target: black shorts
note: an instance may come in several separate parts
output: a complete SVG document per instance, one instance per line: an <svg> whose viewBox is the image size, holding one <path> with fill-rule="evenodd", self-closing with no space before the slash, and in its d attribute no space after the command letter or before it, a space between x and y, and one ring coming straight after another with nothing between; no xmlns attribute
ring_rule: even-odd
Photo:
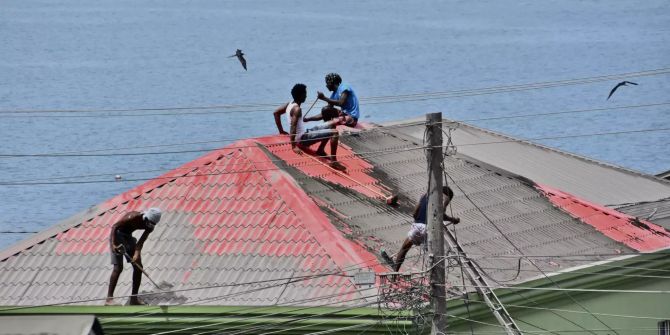
<svg viewBox="0 0 670 335"><path fill-rule="evenodd" d="M117 252L112 244L110 238L111 260L111 264L115 265L123 263L123 257L125 257L130 264L131 258L135 252L137 240L130 234L123 233L117 230L115 233L116 243L124 246L126 253L125 255L121 252Z"/></svg>

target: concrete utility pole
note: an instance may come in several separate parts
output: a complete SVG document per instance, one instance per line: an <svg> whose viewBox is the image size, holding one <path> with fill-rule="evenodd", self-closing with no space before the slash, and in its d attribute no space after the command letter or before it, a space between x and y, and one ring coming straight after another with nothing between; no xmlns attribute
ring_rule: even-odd
<svg viewBox="0 0 670 335"><path fill-rule="evenodd" d="M434 312L431 324L431 335L440 334L446 334L446 304L444 244L443 225L443 177L442 164L443 160L442 151L442 113L431 113L426 115L427 124L428 148L429 183L427 213L428 245L431 263L430 283L431 287L431 302Z"/></svg>

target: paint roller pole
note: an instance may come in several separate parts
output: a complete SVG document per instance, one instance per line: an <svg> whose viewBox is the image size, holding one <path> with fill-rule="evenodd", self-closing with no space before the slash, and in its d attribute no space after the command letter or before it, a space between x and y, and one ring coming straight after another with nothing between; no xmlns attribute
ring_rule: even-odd
<svg viewBox="0 0 670 335"><path fill-rule="evenodd" d="M304 120L315 105L317 103L318 99L319 98L316 98L305 114L303 117L303 122Z"/></svg>
<svg viewBox="0 0 670 335"><path fill-rule="evenodd" d="M141 266L134 261L129 255L125 249L124 249L123 253L129 259L133 266L140 270L149 280L156 288L160 290L164 290L164 288L163 288L156 283Z"/></svg>

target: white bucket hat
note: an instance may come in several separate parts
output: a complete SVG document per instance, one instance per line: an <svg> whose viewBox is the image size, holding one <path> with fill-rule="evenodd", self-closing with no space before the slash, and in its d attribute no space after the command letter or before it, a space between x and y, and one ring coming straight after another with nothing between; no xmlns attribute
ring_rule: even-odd
<svg viewBox="0 0 670 335"><path fill-rule="evenodd" d="M144 220L146 220L150 222L152 228L160 221L162 213L160 209L161 208L154 207L148 209L144 211L142 216Z"/></svg>

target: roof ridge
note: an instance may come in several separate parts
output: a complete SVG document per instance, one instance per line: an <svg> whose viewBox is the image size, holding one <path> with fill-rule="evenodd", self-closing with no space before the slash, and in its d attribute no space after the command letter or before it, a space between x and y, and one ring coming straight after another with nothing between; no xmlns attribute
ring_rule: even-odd
<svg viewBox="0 0 670 335"><path fill-rule="evenodd" d="M663 183L670 185L670 180L665 180L656 176L631 169L614 164L598 160L556 148L548 146L528 140L482 128L465 122L449 120L449 122L453 122L489 134L509 139L518 142L554 152L567 156L579 159L591 163L605 167L611 168L634 175L646 178L647 179Z"/></svg>
<svg viewBox="0 0 670 335"><path fill-rule="evenodd" d="M617 170L654 181L670 185L670 180L666 180L657 176L626 168L615 164L602 161L566 151L551 147L525 139L519 138L506 134L483 128L461 121L444 118L443 123L447 122L454 123L465 126L484 133L508 139L513 141L543 149L558 153L562 155L579 159L586 162ZM394 126L409 124L418 120L424 121L424 118L414 118L408 120L387 122L381 125L381 127Z"/></svg>
<svg viewBox="0 0 670 335"><path fill-rule="evenodd" d="M6 261L9 258L31 248L35 245L41 243L81 224L92 221L97 216L101 216L123 204L125 204L169 183L174 181L180 177L187 175L200 168L220 159L225 155L224 151L229 150L236 150L236 148L227 148L234 145L252 141L248 139L235 142L227 146L213 151L147 181L109 199L104 201L99 205L92 206L86 210L80 212L61 221L55 225L28 238L20 241L0 251L0 262Z"/></svg>

